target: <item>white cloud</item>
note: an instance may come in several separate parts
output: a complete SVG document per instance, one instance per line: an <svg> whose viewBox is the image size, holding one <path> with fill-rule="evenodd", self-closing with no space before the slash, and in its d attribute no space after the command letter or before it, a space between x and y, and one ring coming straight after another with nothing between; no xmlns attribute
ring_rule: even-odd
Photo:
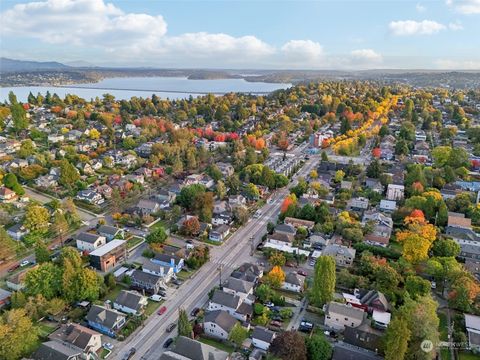
<svg viewBox="0 0 480 360"><path fill-rule="evenodd" d="M394 21L390 22L389 27L390 31L395 35L400 36L423 35L431 35L439 32L446 29L446 26L442 24L435 21L429 20L418 21L410 20L402 20L400 21Z"/></svg>
<svg viewBox="0 0 480 360"><path fill-rule="evenodd" d="M417 3L416 6L416 11L420 13L422 13L426 11L427 9L423 4L419 3Z"/></svg>
<svg viewBox="0 0 480 360"><path fill-rule="evenodd" d="M458 60L444 59L440 59L435 62L435 64L439 69L450 70L480 70L480 59L474 60Z"/></svg>
<svg viewBox="0 0 480 360"><path fill-rule="evenodd" d="M323 50L322 46L318 43L310 40L291 40L286 43L280 49L285 58L294 64L297 63L302 64L314 62L321 60L323 54Z"/></svg>
<svg viewBox="0 0 480 360"><path fill-rule="evenodd" d="M358 61L366 63L371 63L376 64L380 63L384 60L383 59L382 55L378 53L371 49L357 49L359 50L355 50L351 51L351 55L354 61Z"/></svg>
<svg viewBox="0 0 480 360"><path fill-rule="evenodd" d="M450 23L448 24L448 28L453 31L456 31L463 30L463 25L459 22L453 22L455 23Z"/></svg>
<svg viewBox="0 0 480 360"><path fill-rule="evenodd" d="M480 14L480 0L446 0L446 4L454 8L454 10L460 13L468 15L473 14Z"/></svg>

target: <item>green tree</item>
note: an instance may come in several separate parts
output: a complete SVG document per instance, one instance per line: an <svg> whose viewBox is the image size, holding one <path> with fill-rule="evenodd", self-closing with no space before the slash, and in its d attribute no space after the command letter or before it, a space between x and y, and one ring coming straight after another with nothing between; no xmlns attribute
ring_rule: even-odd
<svg viewBox="0 0 480 360"><path fill-rule="evenodd" d="M387 328L385 339L385 360L403 360L407 351L410 338L411 332L408 327L408 324L405 320L398 316L395 316Z"/></svg>
<svg viewBox="0 0 480 360"><path fill-rule="evenodd" d="M222 182L224 181L218 181L216 185L216 194L220 200L223 200L225 197L227 193L227 190L225 184Z"/></svg>
<svg viewBox="0 0 480 360"><path fill-rule="evenodd" d="M244 191L247 198L254 200L258 199L260 197L260 193L257 186L254 184L252 183L250 183L246 185Z"/></svg>
<svg viewBox="0 0 480 360"><path fill-rule="evenodd" d="M155 243L164 243L168 236L165 230L162 226L160 226L153 231L148 234L146 238L146 242L150 244Z"/></svg>
<svg viewBox="0 0 480 360"><path fill-rule="evenodd" d="M248 330L241 325L241 324L237 322L233 327L231 330L228 338L230 342L232 342L236 347L240 347L245 339L247 338L248 334Z"/></svg>
<svg viewBox="0 0 480 360"><path fill-rule="evenodd" d="M34 144L31 139L27 139L23 141L22 142L21 146L17 154L18 156L22 158L26 158L31 155L35 153L35 148Z"/></svg>
<svg viewBox="0 0 480 360"><path fill-rule="evenodd" d="M26 314L25 309L14 309L4 313L0 318L0 358L6 360L16 360L26 356L33 351L38 340L38 331L31 320Z"/></svg>
<svg viewBox="0 0 480 360"><path fill-rule="evenodd" d="M270 300L273 294L273 290L266 284L260 284L256 289L255 293L258 299L262 302L266 302Z"/></svg>
<svg viewBox="0 0 480 360"><path fill-rule="evenodd" d="M29 270L25 278L25 287L27 293L33 296L40 294L44 296L48 300L59 295L61 289L61 269L56 265L50 262L46 262L33 269Z"/></svg>
<svg viewBox="0 0 480 360"><path fill-rule="evenodd" d="M50 215L47 209L40 205L29 205L27 209L25 217L24 226L32 232L37 233L44 234L48 231Z"/></svg>
<svg viewBox="0 0 480 360"><path fill-rule="evenodd" d="M10 109L12 117L13 125L14 130L17 132L24 130L28 128L29 123L26 112L23 107L22 105L17 103L11 106Z"/></svg>
<svg viewBox="0 0 480 360"><path fill-rule="evenodd" d="M187 313L184 309L180 308L179 310L178 327L178 335L180 336L184 336L190 338L192 337L193 329L191 324L188 318L188 314Z"/></svg>
<svg viewBox="0 0 480 360"><path fill-rule="evenodd" d="M61 163L60 168L60 172L59 183L69 189L71 189L76 182L80 179L80 176L77 170L68 160L64 159Z"/></svg>
<svg viewBox="0 0 480 360"><path fill-rule="evenodd" d="M419 296L423 296L427 295L430 291L431 287L431 283L429 281L422 278L418 276L412 275L411 275L406 278L405 284L405 288L413 299L417 298Z"/></svg>
<svg viewBox="0 0 480 360"><path fill-rule="evenodd" d="M321 255L317 260L315 266L313 283L310 296L311 296L311 302L318 306L322 306L332 300L334 294L336 279L336 274L335 272L336 266L334 258L330 256L325 256Z"/></svg>
<svg viewBox="0 0 480 360"><path fill-rule="evenodd" d="M17 244L8 234L4 226L0 226L0 260L5 260L9 259L15 255L16 251Z"/></svg>
<svg viewBox="0 0 480 360"><path fill-rule="evenodd" d="M329 342L325 339L324 335L320 333L321 334L315 334L311 337L307 337L305 341L306 345L307 355L308 360L327 360L331 359L333 353L333 349Z"/></svg>
<svg viewBox="0 0 480 360"><path fill-rule="evenodd" d="M307 360L307 351L304 340L301 334L295 331L285 331L276 336L269 348L269 351L275 356L283 360Z"/></svg>
<svg viewBox="0 0 480 360"><path fill-rule="evenodd" d="M448 221L448 209L444 201L442 199L439 204L437 218L437 225L440 226L446 226Z"/></svg>
<svg viewBox="0 0 480 360"><path fill-rule="evenodd" d="M183 207L188 210L193 210L197 204L195 204L195 200L197 200L199 196L204 194L206 190L205 186L200 184L195 184L186 186L181 189L180 193L177 198L177 203Z"/></svg>
<svg viewBox="0 0 480 360"><path fill-rule="evenodd" d="M460 253L461 249L459 244L455 241L452 239L441 239L443 238L436 240L433 244L432 249L434 256L441 257L457 257Z"/></svg>
<svg viewBox="0 0 480 360"><path fill-rule="evenodd" d="M223 175L217 165L213 164L212 164L207 167L206 172L213 180L217 182L221 179L222 179Z"/></svg>
<svg viewBox="0 0 480 360"><path fill-rule="evenodd" d="M10 189L14 191L17 195L21 195L25 194L25 191L18 181L18 180L15 174L11 173L8 173L4 176L3 181L5 186Z"/></svg>
<svg viewBox="0 0 480 360"><path fill-rule="evenodd" d="M35 256L36 262L40 264L43 263L50 261L50 252L47 247L43 240L37 240L35 247Z"/></svg>
<svg viewBox="0 0 480 360"><path fill-rule="evenodd" d="M53 220L51 227L52 232L59 238L62 243L63 243L64 238L67 233L69 229L69 225L62 211L56 211L54 215Z"/></svg>

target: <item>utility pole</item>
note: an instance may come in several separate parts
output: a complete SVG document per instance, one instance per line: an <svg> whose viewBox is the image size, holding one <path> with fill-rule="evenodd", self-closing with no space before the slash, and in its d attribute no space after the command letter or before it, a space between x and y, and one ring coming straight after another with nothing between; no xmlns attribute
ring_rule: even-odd
<svg viewBox="0 0 480 360"><path fill-rule="evenodd" d="M221 290L222 286L222 266L224 265L220 264L218 267L219 273L219 287Z"/></svg>

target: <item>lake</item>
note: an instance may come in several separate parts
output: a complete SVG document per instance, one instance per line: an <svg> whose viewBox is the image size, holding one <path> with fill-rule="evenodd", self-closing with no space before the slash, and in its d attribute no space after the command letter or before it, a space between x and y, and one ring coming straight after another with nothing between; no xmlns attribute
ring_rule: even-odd
<svg viewBox="0 0 480 360"><path fill-rule="evenodd" d="M125 77L121 78L111 78L105 79L97 83L77 84L62 86L37 86L15 87L4 87L0 88L0 101L5 101L8 97L8 92L13 91L16 95L18 100L25 102L30 91L35 95L39 92L44 95L49 90L51 94L56 93L62 98L67 94L74 94L82 98L89 100L98 96L99 97L106 93L112 94L117 99L129 99L133 96L140 97L150 97L153 93L162 98L177 99L186 98L191 95L195 97L209 93L213 93L218 95L230 92L237 92L261 94L266 94L275 90L289 88L291 84L283 83L248 82L243 79L191 80L185 77Z"/></svg>

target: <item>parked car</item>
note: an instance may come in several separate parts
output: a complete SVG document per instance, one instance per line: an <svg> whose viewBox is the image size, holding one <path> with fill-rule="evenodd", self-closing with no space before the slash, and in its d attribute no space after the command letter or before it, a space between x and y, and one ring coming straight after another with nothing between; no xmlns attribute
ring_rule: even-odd
<svg viewBox="0 0 480 360"><path fill-rule="evenodd" d="M272 302L269 302L265 303L265 306L269 308L270 308L274 307L274 303Z"/></svg>
<svg viewBox="0 0 480 360"><path fill-rule="evenodd" d="M314 329L312 328L314 327L313 323L307 322L309 321L302 320L301 324L300 322L299 330L305 332L309 332Z"/></svg>
<svg viewBox="0 0 480 360"><path fill-rule="evenodd" d="M24 267L30 264L30 261L26 260L25 260L20 263L20 267Z"/></svg>
<svg viewBox="0 0 480 360"><path fill-rule="evenodd" d="M163 315L167 310L168 309L164 306L163 306L159 309L158 314L159 315Z"/></svg>
<svg viewBox="0 0 480 360"><path fill-rule="evenodd" d="M433 281L431 283L431 289L436 289L436 283L437 282Z"/></svg>
<svg viewBox="0 0 480 360"><path fill-rule="evenodd" d="M282 326L282 323L278 321L271 321L270 324L271 326L280 327Z"/></svg>
<svg viewBox="0 0 480 360"><path fill-rule="evenodd" d="M196 315L200 312L200 308L194 308L191 312L191 316L198 316Z"/></svg>
<svg viewBox="0 0 480 360"><path fill-rule="evenodd" d="M167 298L167 295L165 291L161 291L161 289L158 293L158 295L159 295L165 298L166 296Z"/></svg>
<svg viewBox="0 0 480 360"><path fill-rule="evenodd" d="M175 324L177 323L173 323L169 324L166 330L166 331L170 333L171 332L175 329L177 325Z"/></svg>
<svg viewBox="0 0 480 360"><path fill-rule="evenodd" d="M171 281L173 282L172 283L176 285L182 285L183 283L184 282L179 279L175 279Z"/></svg>
<svg viewBox="0 0 480 360"><path fill-rule="evenodd" d="M173 342L174 341L173 338L170 338L166 340L163 346L164 348L168 348Z"/></svg>
<svg viewBox="0 0 480 360"><path fill-rule="evenodd" d="M115 346L110 343L104 343L103 346L104 348L111 351L114 347Z"/></svg>
<svg viewBox="0 0 480 360"><path fill-rule="evenodd" d="M185 241L187 242L185 243L192 244L193 244L193 240L189 239Z"/></svg>
<svg viewBox="0 0 480 360"><path fill-rule="evenodd" d="M286 266L288 267L295 268L298 266L294 263L290 262L286 262Z"/></svg>
<svg viewBox="0 0 480 360"><path fill-rule="evenodd" d="M163 299L162 296L161 296L157 294L150 296L150 300L157 302L159 302Z"/></svg>
<svg viewBox="0 0 480 360"><path fill-rule="evenodd" d="M307 274L305 270L298 270L297 273L302 276L307 276Z"/></svg>

